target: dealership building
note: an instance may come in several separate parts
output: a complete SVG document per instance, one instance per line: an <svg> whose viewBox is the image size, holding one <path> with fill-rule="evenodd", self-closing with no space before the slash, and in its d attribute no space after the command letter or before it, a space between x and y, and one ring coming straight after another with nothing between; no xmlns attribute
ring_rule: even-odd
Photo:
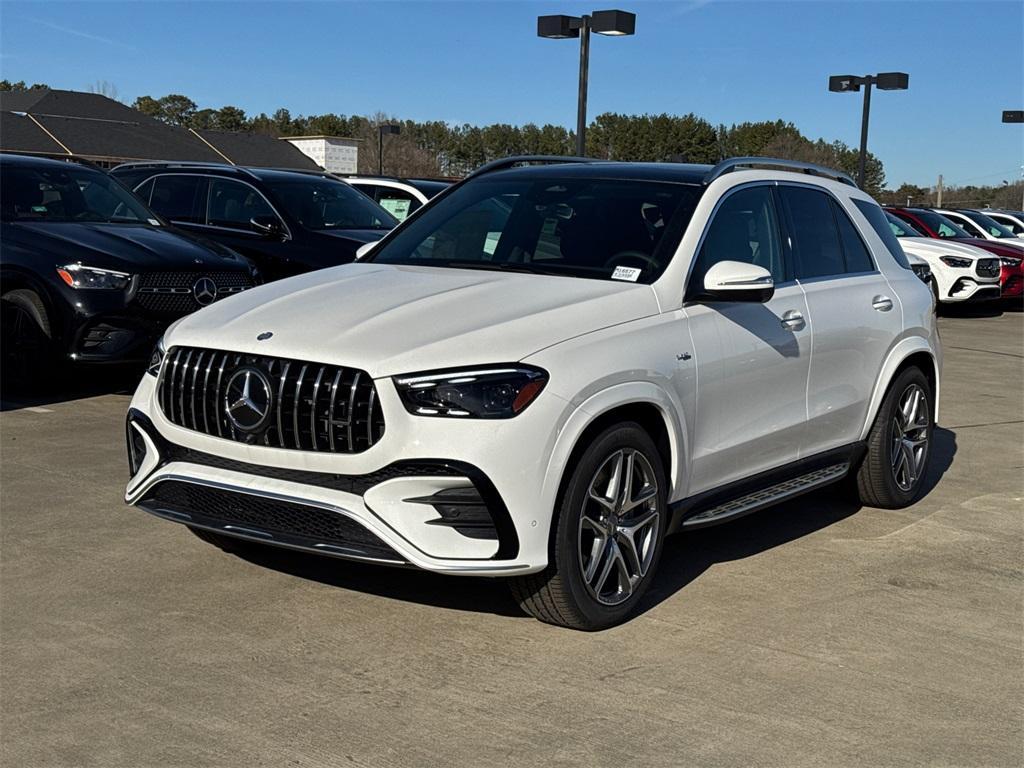
<svg viewBox="0 0 1024 768"><path fill-rule="evenodd" d="M92 162L102 167L112 167L125 162L154 161L204 162L304 170L328 170L345 173L355 173L358 143L354 140L331 137L301 137L287 140L261 133L190 129L169 125L101 94L41 88L0 92L0 150L56 158L72 156Z"/></svg>

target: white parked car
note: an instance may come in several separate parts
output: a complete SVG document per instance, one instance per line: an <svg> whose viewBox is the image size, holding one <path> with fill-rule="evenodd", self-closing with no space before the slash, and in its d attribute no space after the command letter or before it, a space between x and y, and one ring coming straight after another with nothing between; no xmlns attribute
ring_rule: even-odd
<svg viewBox="0 0 1024 768"><path fill-rule="evenodd" d="M250 542L451 574L507 577L523 609L543 621L583 629L607 627L631 615L653 578L667 533L724 522L850 476L852 497L874 507L900 508L924 493L939 393L941 355L930 291L912 271L879 206L841 173L786 161L742 158L711 166L513 158L485 166L389 234L358 262L264 285L201 310L169 328L131 402L127 425L131 474L125 500L227 548Z"/></svg>
<svg viewBox="0 0 1024 768"><path fill-rule="evenodd" d="M1024 212L1019 211L999 210L986 209L979 211L1009 230L1019 238L1024 238Z"/></svg>
<svg viewBox="0 0 1024 768"><path fill-rule="evenodd" d="M339 176L338 178L365 193L400 221L402 221L425 204L430 199L449 187L451 182L429 179L401 179L386 177L348 176Z"/></svg>
<svg viewBox="0 0 1024 768"><path fill-rule="evenodd" d="M923 236L907 222L887 212L888 223L908 256L915 256L927 262L931 270L936 298L940 303L957 303L969 301L982 301L1000 298L1000 283L1001 265L1000 258L980 248L946 239L934 239Z"/></svg>
<svg viewBox="0 0 1024 768"><path fill-rule="evenodd" d="M988 240L997 241L1001 244L1013 246L1024 250L1024 240L1020 239L1010 230L981 212L967 209L945 209L935 208L935 212L940 214L955 222L971 236Z"/></svg>

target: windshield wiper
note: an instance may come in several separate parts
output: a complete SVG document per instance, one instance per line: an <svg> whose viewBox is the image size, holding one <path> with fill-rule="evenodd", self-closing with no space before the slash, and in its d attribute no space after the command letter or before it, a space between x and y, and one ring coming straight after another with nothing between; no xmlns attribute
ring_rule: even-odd
<svg viewBox="0 0 1024 768"><path fill-rule="evenodd" d="M494 271L511 271L523 273L535 274L558 275L563 273L553 270L535 266L531 263L479 261L475 260L467 260L463 261L446 261L436 266L456 268L475 269Z"/></svg>

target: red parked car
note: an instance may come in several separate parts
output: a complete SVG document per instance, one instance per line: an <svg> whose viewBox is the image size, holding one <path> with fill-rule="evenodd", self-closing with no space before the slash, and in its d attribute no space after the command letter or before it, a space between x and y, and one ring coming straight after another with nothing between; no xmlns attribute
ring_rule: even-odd
<svg viewBox="0 0 1024 768"><path fill-rule="evenodd" d="M916 229L928 237L940 239L951 239L981 248L999 256L1001 263L1000 287L1002 298L1020 298L1024 296L1024 253L1015 246L1002 244L997 241L971 237L966 231L948 218L930 209L901 207L885 207L887 211L912 225Z"/></svg>

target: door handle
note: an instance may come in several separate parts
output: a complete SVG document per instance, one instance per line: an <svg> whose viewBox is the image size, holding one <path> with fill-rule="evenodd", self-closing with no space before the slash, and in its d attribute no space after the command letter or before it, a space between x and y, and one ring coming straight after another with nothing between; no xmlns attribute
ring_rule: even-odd
<svg viewBox="0 0 1024 768"><path fill-rule="evenodd" d="M781 324L784 329L791 330L798 330L804 326L804 317L798 310L789 310L782 315L781 320Z"/></svg>
<svg viewBox="0 0 1024 768"><path fill-rule="evenodd" d="M893 304L892 299L886 296L878 295L873 298L872 302L872 306L876 311L886 312L892 310Z"/></svg>

